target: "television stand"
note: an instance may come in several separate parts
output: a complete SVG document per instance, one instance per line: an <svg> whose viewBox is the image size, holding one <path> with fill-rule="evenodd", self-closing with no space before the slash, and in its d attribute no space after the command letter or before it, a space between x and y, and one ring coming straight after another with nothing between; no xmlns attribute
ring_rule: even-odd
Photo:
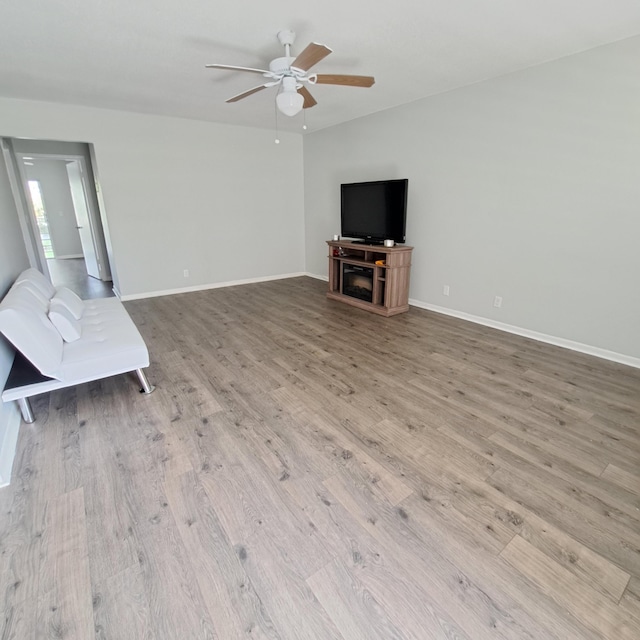
<svg viewBox="0 0 640 640"><path fill-rule="evenodd" d="M387 247L375 245L364 245L360 242L346 241L327 241L329 252L329 277L327 297L386 317L403 313L409 310L408 300L411 258L413 247L402 245Z"/></svg>

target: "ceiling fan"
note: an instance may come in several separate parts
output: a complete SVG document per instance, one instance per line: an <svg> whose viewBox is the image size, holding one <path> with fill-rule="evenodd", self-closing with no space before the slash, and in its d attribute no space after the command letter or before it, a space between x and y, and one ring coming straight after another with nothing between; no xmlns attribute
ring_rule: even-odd
<svg viewBox="0 0 640 640"><path fill-rule="evenodd" d="M295 40L295 32L284 29L277 34L278 39L285 48L285 55L270 61L269 70L221 64L206 64L207 68L230 70L260 74L269 79L264 83L234 96L225 101L229 103L236 102L269 87L281 85L276 101L278 109L287 116L294 116L302 109L310 108L318 104L305 85L326 84L362 87L371 87L376 80L370 76L325 74L309 73L309 69L330 54L332 50L327 46L312 42L295 58L290 55L290 48Z"/></svg>

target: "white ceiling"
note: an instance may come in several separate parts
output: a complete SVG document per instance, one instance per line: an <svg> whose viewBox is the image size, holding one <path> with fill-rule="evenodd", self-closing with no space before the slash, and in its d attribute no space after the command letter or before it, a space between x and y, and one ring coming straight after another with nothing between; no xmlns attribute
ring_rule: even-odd
<svg viewBox="0 0 640 640"><path fill-rule="evenodd" d="M311 89L319 104L305 113L310 132L427 96L511 72L640 33L640 0L323 0L276 0L248 2L225 0L20 0L2 2L0 13L0 96L87 105L268 128L274 128L275 89L265 90L234 104L225 104L225 99L261 83L259 75L204 69L206 63L220 63L263 68L270 59L284 54L275 34L287 27L297 32L294 56L312 40L330 46L334 52L312 69L317 72L374 75L377 83L370 89L320 85ZM291 118L278 114L279 128L299 132L304 116Z"/></svg>

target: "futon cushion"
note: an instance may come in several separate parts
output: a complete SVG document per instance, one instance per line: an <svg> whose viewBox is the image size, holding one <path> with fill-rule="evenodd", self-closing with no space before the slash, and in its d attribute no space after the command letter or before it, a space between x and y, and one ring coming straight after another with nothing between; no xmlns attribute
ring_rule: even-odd
<svg viewBox="0 0 640 640"><path fill-rule="evenodd" d="M65 381L76 381L100 378L149 366L149 355L145 344L138 330L120 301L116 298L84 300L85 310L81 321L81 340L70 343L64 343L62 360L59 379Z"/></svg>
<svg viewBox="0 0 640 640"><path fill-rule="evenodd" d="M52 305L55 302L67 308L68 310L76 320L80 320L84 312L84 301L76 295L73 291L65 287L57 287L55 296L51 300Z"/></svg>
<svg viewBox="0 0 640 640"><path fill-rule="evenodd" d="M27 281L34 287L40 290L43 295L48 299L51 299L55 294L55 288L51 283L41 272L34 268L29 268L21 273L16 280L15 284Z"/></svg>
<svg viewBox="0 0 640 640"><path fill-rule="evenodd" d="M49 319L60 334L65 343L70 343L79 340L81 336L81 326L79 322L65 305L54 297L51 302L50 309L48 315Z"/></svg>
<svg viewBox="0 0 640 640"><path fill-rule="evenodd" d="M29 290L31 294L34 299L39 305L42 311L46 314L48 311L50 303L50 299L43 294L41 289L36 286L30 281L24 281L19 284L19 288Z"/></svg>

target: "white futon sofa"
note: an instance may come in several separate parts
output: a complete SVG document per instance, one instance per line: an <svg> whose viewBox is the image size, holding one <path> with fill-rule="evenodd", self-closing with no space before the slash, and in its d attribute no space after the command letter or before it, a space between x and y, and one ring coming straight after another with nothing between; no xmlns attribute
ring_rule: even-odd
<svg viewBox="0 0 640 640"><path fill-rule="evenodd" d="M0 331L16 349L16 357L2 395L3 402L18 401L25 422L34 422L34 417L28 398L46 392L128 372L135 371L144 393L153 392L142 368L149 367L149 355L145 342L121 302L116 297L83 301L71 291L63 287L55 288L44 275L35 269L28 269L19 276L0 304Z"/></svg>

